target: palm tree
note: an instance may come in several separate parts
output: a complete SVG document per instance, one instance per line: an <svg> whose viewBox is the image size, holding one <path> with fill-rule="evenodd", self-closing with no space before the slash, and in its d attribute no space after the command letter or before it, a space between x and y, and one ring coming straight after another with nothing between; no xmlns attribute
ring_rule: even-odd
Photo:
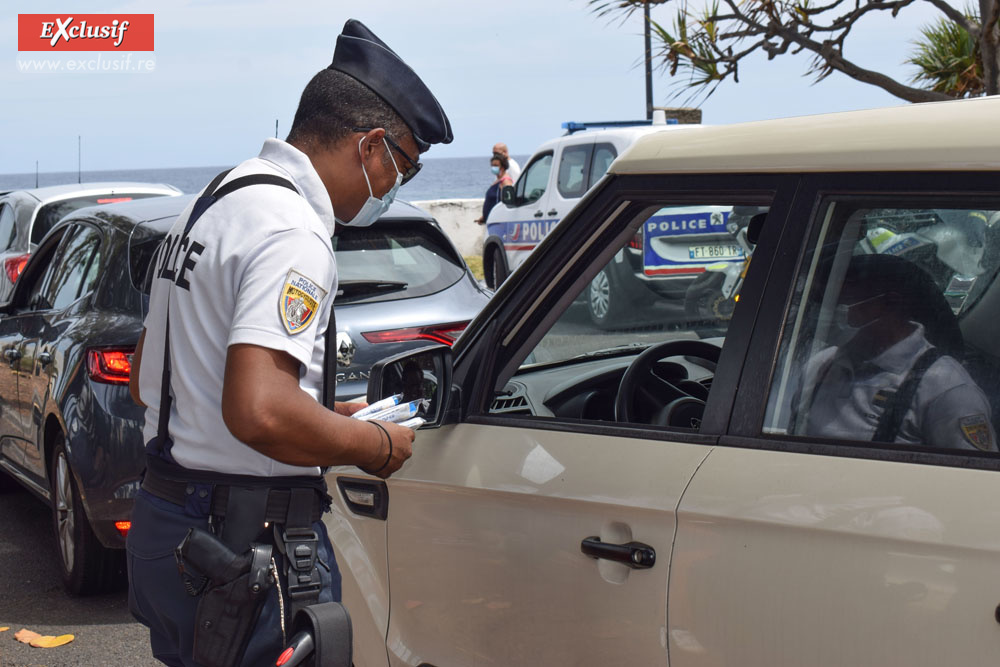
<svg viewBox="0 0 1000 667"><path fill-rule="evenodd" d="M918 72L911 79L914 84L957 98L982 96L986 91L982 61L978 42L964 28L943 18L934 23L921 29L921 37L913 43L916 47L906 62L916 67ZM981 23L978 13L971 7L966 9L965 14L972 22Z"/></svg>

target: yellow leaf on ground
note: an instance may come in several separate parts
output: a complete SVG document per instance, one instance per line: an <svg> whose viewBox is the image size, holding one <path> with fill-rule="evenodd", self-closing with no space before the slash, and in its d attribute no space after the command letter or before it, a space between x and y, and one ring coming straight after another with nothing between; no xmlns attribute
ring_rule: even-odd
<svg viewBox="0 0 1000 667"><path fill-rule="evenodd" d="M9 630L9 626L2 626L4 627L0 627L0 632L4 632Z"/></svg>
<svg viewBox="0 0 1000 667"><path fill-rule="evenodd" d="M65 634L58 636L42 636L30 641L30 645L37 648L49 648L61 646L69 643L74 640L74 635L70 634Z"/></svg>
<svg viewBox="0 0 1000 667"><path fill-rule="evenodd" d="M30 643L32 640L42 636L38 633L23 628L14 634L14 638L20 642L25 643Z"/></svg>

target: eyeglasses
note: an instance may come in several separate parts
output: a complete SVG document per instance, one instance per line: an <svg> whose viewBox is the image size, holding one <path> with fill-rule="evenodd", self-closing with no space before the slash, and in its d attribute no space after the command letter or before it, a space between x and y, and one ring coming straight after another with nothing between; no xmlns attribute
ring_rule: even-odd
<svg viewBox="0 0 1000 667"><path fill-rule="evenodd" d="M397 151L407 162L409 166L402 173L401 185L405 184L417 175L422 167L422 163L411 157L392 139L386 134L384 138L391 148ZM354 127L351 131L365 133L370 132L373 128L368 128Z"/></svg>

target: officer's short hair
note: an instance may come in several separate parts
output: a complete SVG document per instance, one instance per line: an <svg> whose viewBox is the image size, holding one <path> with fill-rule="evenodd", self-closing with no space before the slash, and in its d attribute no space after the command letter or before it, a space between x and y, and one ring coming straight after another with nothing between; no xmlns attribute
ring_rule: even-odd
<svg viewBox="0 0 1000 667"><path fill-rule="evenodd" d="M384 128L390 137L397 141L411 133L408 126L390 106L369 88L349 75L336 70L323 69L312 78L303 91L287 140L291 144L320 148L332 146L351 134L353 128Z"/></svg>

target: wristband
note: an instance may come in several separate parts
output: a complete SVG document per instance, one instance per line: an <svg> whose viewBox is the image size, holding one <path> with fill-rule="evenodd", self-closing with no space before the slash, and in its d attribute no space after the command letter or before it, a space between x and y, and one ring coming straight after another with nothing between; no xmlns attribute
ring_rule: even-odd
<svg viewBox="0 0 1000 667"><path fill-rule="evenodd" d="M371 423L380 429L385 435L389 444L389 451L385 461L382 466L373 472L377 473L384 469L391 461L393 451L393 447L391 437L385 427L376 421L371 421Z"/></svg>

